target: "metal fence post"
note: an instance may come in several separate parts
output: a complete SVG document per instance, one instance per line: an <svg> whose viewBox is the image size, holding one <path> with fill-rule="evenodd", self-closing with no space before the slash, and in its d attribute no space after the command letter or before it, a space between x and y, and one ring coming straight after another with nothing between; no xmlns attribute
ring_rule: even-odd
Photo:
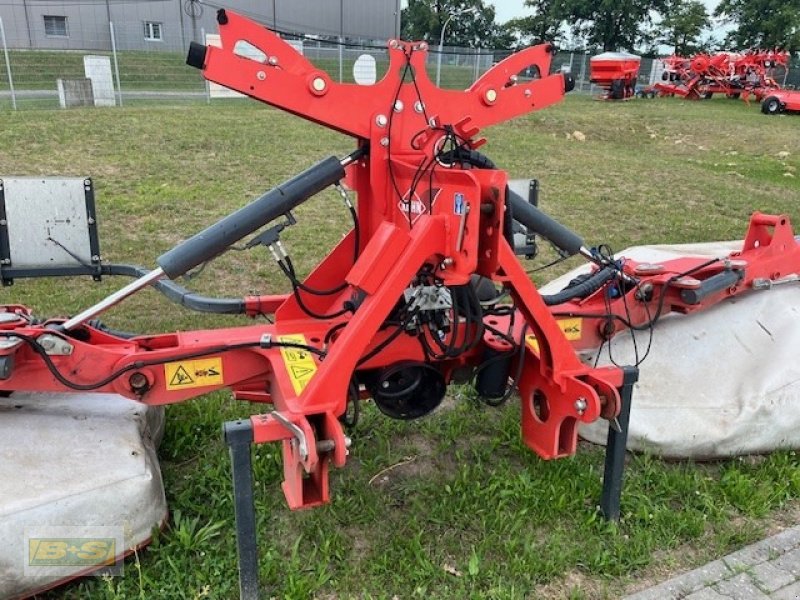
<svg viewBox="0 0 800 600"><path fill-rule="evenodd" d="M207 79L203 78L204 80L204 86L206 94L206 100L209 105L211 103L210 84ZM201 29L201 44L207 44L206 34L204 26Z"/></svg>
<svg viewBox="0 0 800 600"><path fill-rule="evenodd" d="M586 71L586 63L588 56L588 51L583 54L579 87L580 91L583 91L585 79Z"/></svg>
<svg viewBox="0 0 800 600"><path fill-rule="evenodd" d="M109 26L113 59L114 63L115 72L118 94L119 106L122 107L123 103L121 85L119 73L118 59L116 46L115 31L113 22L109 21Z"/></svg>
<svg viewBox="0 0 800 600"><path fill-rule="evenodd" d="M338 51L339 73L338 75L339 79L339 83L343 82L343 57L344 39L340 36L338 39Z"/></svg>
<svg viewBox="0 0 800 600"><path fill-rule="evenodd" d="M5 33L2 18L0 18L0 38L2 38L2 43L5 59L6 68L13 110L17 110L16 98L12 74L8 52Z"/></svg>

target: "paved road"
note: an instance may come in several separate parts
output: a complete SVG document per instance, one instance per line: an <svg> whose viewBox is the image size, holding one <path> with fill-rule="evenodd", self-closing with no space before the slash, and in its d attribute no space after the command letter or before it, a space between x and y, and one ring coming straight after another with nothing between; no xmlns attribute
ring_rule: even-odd
<svg viewBox="0 0 800 600"><path fill-rule="evenodd" d="M800 600L800 526L796 526L697 569L676 577L656 586L629 596L624 600Z"/></svg>

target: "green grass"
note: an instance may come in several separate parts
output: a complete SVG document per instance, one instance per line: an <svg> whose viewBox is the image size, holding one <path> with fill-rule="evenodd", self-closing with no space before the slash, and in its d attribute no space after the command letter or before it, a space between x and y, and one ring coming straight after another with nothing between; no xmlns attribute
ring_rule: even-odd
<svg viewBox="0 0 800 600"><path fill-rule="evenodd" d="M603 451L584 443L576 457L553 462L541 461L519 443L519 408L513 403L496 410L475 404L466 388L454 388L448 407L421 421L394 423L367 406L346 468L331 473L332 504L312 511L292 513L285 508L278 484L281 478L280 454L275 444L254 451L261 579L274 597L477 598L613 598L681 569L688 569L755 540L799 513L800 468L794 451L712 463L664 462L646 454L629 456L620 524L605 523L594 509L601 487ZM572 96L563 104L488 130L485 151L514 177L538 177L543 208L596 243L607 242L617 249L633 245L741 238L751 211L784 212L800 224L800 117L765 118L755 107L719 99L701 103L664 99L613 104ZM254 103L232 101L211 105L5 113L0 124L0 163L4 174L90 175L96 179L104 259L148 265L176 242L322 157L351 150L353 141ZM228 458L220 433L221 422L259 410L217 393L167 409L167 429L160 456L173 523L128 564L124 579L86 580L47 595L53 598L233 598L237 595L235 545ZM301 223L284 237L300 270L307 271L346 230L348 218L335 194L326 192L296 211ZM285 282L265 253L225 255L190 285L205 292L222 295L287 290ZM120 286L121 281L21 281L3 291L4 302L31 304L39 315L72 314ZM110 312L105 320L112 326L144 332L217 326L247 321L191 314L146 291ZM369 483L374 474L405 461L377 481ZM535 277L542 282L573 263ZM576 130L587 136L584 143L567 137ZM531 267L554 258L546 251Z"/></svg>

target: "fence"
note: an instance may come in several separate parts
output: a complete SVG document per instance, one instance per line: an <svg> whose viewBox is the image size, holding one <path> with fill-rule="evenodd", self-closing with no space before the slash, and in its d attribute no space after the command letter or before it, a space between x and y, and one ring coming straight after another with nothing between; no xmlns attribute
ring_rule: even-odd
<svg viewBox="0 0 800 600"><path fill-rule="evenodd" d="M185 65L185 49L194 34L181 35L165 44L157 43L164 33L138 21L124 23L95 22L91 30L61 40L63 47L58 49L21 49L2 42L21 38L0 30L0 110L41 108L50 109L59 107L57 79L84 79L84 55L108 56L112 67L115 103L124 105L163 102L209 102L209 88L199 72ZM445 88L465 89L497 62L509 54L508 50L494 50L445 47L440 54L435 46L428 54L427 70L429 77ZM302 40L303 54L336 81L353 82L353 67L358 57L367 53L375 58L378 80L388 68L388 51L381 49L385 42L346 43L307 38ZM569 70L574 75L577 91L592 93L597 91L590 82L588 52L558 52L553 58L552 71ZM28 29L27 39L55 40L52 22L50 28ZM654 59L642 58L639 83L649 85ZM800 63L795 63L784 81L789 86L800 87ZM206 32L199 27L195 37L203 39Z"/></svg>

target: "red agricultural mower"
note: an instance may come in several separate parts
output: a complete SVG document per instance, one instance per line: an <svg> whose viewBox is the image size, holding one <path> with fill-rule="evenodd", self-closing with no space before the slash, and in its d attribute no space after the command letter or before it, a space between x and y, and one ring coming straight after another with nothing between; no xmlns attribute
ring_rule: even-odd
<svg viewBox="0 0 800 600"><path fill-rule="evenodd" d="M777 50L761 51L753 50L741 54L724 52L711 55L701 53L689 58L673 56L662 59L664 70L662 74L663 82L657 82L652 87L662 95L676 95L690 99L709 99L715 94L723 94L730 98L743 98L746 102L751 94L759 100L780 87L773 75L776 67L788 68L789 53Z"/></svg>
<svg viewBox="0 0 800 600"><path fill-rule="evenodd" d="M771 90L761 103L761 112L768 115L776 115L785 112L800 112L800 90L788 90L777 89Z"/></svg>
<svg viewBox="0 0 800 600"><path fill-rule="evenodd" d="M393 419L420 419L439 405L451 381L471 381L488 404L498 405L518 390L524 444L546 460L574 454L579 424L607 418L610 424L601 509L606 518L617 519L632 388L638 376L637 365L596 367L581 360L579 352L601 346L621 330L650 330L667 313L690 314L752 289L763 289L800 270L800 251L787 217L753 214L742 251L715 259L685 257L656 265L616 259L602 246L595 248L507 187L507 175L481 152L481 129L556 103L574 85L568 74L549 74L552 46L541 45L518 52L496 65L465 91L439 90L426 75L427 44L392 40L389 44L390 67L381 82L365 86L338 83L266 28L230 11L218 11L221 48L192 44L187 62L201 70L206 79L354 138L356 147L347 157L328 157L160 256L152 272L96 262L77 267L68 274L139 276L134 282L72 318L40 320L25 306L4 306L0 315L0 390L111 392L151 405L179 402L228 387L236 398L264 405L264 413L224 424L232 459L242 598L257 598L257 552L250 445L280 441L283 451L283 491L290 509L310 508L329 501L329 467L346 464L360 404L370 397L380 411ZM171 281L208 261L250 235L246 248L266 247L293 287L291 294L224 299L199 297ZM274 316L274 324L144 335L110 331L95 317L150 284L187 307L208 312ZM280 236L295 221L290 211L315 194L339 183L354 228L302 281ZM540 295L516 255L512 236L516 226L550 241L565 255L582 255L595 269L554 295ZM37 274L17 266L0 238L0 274L5 281ZM533 66L544 76L520 83L514 75ZM344 186L355 192L358 200L354 207Z"/></svg>
<svg viewBox="0 0 800 600"><path fill-rule="evenodd" d="M639 56L621 52L606 52L595 56L590 59L590 81L605 91L601 99L610 100L620 100L634 97L641 59Z"/></svg>

